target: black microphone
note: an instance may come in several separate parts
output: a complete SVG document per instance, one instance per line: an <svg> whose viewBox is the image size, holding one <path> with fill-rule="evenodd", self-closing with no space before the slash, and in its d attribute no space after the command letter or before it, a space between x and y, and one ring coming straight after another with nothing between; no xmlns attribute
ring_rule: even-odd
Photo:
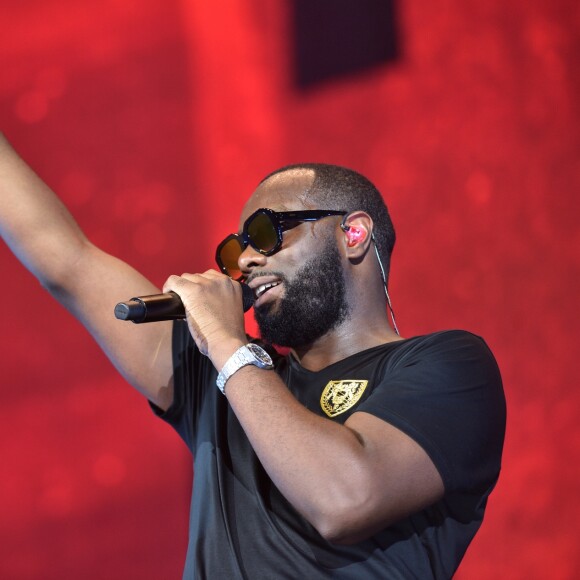
<svg viewBox="0 0 580 580"><path fill-rule="evenodd" d="M179 296L173 292L169 293L135 297L126 302L118 303L115 307L114 312L116 319L131 321L135 323L141 323L172 320L181 319L185 319L185 308ZM253 291L246 284L241 284L243 307L244 312L248 311L253 304L255 300Z"/></svg>

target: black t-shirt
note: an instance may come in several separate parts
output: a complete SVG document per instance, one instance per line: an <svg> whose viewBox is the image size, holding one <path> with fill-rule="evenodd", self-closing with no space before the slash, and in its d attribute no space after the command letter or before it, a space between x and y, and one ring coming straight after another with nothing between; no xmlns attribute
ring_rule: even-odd
<svg viewBox="0 0 580 580"><path fill-rule="evenodd" d="M441 501L387 528L371 538L349 547L329 544L281 495L262 467L230 406L215 384L217 373L210 360L199 353L184 322L175 322L173 342L175 377L173 405L165 412L155 411L174 427L194 454L194 481L190 518L190 536L184 578L234 579L321 578L353 579L374 578L451 578L483 517L486 501L499 476L505 425L505 403L499 370L490 351L481 338L463 331L447 331L385 344L358 353L315 373L302 368L292 356L275 358L276 369L294 396L312 412L342 424L353 412L364 411L385 420L410 436L427 452L443 479L446 493Z"/></svg>

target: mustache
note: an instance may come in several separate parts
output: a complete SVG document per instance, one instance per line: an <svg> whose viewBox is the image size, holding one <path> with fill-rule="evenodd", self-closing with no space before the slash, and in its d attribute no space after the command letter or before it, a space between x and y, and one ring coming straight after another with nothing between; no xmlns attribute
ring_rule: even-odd
<svg viewBox="0 0 580 580"><path fill-rule="evenodd" d="M285 282L287 278L282 272L276 271L271 271L263 270L265 271L253 272L245 279L245 283L248 284L253 280L260 277L274 277L279 278L281 282Z"/></svg>

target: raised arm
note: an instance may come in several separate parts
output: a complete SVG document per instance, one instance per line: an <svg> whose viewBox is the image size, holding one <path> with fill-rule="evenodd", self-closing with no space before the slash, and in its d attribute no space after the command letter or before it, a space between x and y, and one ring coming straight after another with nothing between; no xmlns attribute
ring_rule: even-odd
<svg viewBox="0 0 580 580"><path fill-rule="evenodd" d="M116 367L131 384L160 407L167 408L172 400L171 323L160 323L138 326L115 319L113 312L114 305L133 296L157 293L158 289L138 272L125 263L95 247L86 237L61 201L18 155L0 133L0 234L14 253L48 291L86 327Z"/></svg>

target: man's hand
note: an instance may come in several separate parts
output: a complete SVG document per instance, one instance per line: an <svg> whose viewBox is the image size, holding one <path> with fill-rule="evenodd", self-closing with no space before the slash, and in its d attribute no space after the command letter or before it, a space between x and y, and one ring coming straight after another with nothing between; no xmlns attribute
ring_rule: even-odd
<svg viewBox="0 0 580 580"><path fill-rule="evenodd" d="M247 342L244 326L244 318L242 306L242 292L240 284L212 269L200 274L185 273L180 276L170 276L163 287L163 292L175 291L184 304L190 332L200 351L211 359L215 367L220 370L236 349Z"/></svg>

